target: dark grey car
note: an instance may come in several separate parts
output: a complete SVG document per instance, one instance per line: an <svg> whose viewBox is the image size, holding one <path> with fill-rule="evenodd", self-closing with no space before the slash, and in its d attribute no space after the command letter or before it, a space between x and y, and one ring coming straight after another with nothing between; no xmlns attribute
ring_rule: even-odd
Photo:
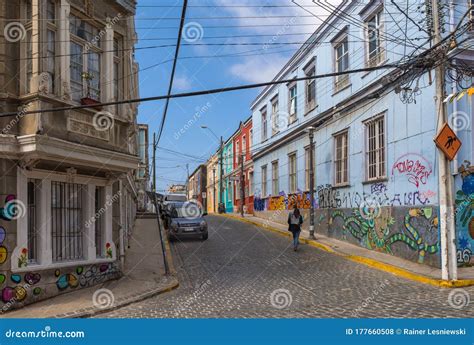
<svg viewBox="0 0 474 345"><path fill-rule="evenodd" d="M186 202L184 203L173 203L170 207L167 216L168 218L166 222L167 226L168 238L171 240L179 238L185 238L189 237L194 238L200 238L203 240L207 240L208 236L208 226L206 221L203 216L204 215L198 205L190 202Z"/></svg>

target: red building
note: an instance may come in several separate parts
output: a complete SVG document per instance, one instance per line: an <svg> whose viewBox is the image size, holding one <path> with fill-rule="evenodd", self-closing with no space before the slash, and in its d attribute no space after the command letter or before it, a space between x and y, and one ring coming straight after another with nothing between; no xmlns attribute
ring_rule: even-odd
<svg viewBox="0 0 474 345"><path fill-rule="evenodd" d="M249 117L245 122L241 122L238 130L233 139L233 162L234 208L234 212L240 212L242 203L241 200L242 191L244 194L244 213L253 213L253 172L252 149L252 117ZM241 187L242 179L244 182L243 192ZM242 169L243 170L243 180L242 178Z"/></svg>

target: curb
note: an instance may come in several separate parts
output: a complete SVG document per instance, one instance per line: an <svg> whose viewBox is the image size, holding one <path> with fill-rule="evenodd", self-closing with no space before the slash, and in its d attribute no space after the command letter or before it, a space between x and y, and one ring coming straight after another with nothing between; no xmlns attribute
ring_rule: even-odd
<svg viewBox="0 0 474 345"><path fill-rule="evenodd" d="M95 307L88 308L81 312L75 313L71 315L65 314L61 314L54 317L59 318L87 318L95 316L100 314L107 313L144 300L164 293L169 292L179 287L179 281L173 276L173 282L167 286L156 289L150 290L135 297L129 299L123 302L114 304L114 305L108 308L99 309Z"/></svg>
<svg viewBox="0 0 474 345"><path fill-rule="evenodd" d="M353 255L348 255L334 250L330 247L317 241L304 238L300 238L300 242L307 244L311 246L339 256L354 262L389 273L407 279L421 283L443 288L458 288L472 286L474 285L474 280L467 279L463 280L449 281L427 277L423 275L417 274L395 266L364 257ZM240 221L257 226L261 228L278 234L287 237L291 237L291 234L277 228L247 219L227 214L217 214L220 216Z"/></svg>

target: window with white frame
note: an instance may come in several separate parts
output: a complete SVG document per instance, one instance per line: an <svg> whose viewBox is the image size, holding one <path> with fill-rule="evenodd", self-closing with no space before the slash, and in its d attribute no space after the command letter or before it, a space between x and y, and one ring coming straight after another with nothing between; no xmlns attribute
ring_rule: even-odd
<svg viewBox="0 0 474 345"><path fill-rule="evenodd" d="M293 82L289 84L288 89L288 100L289 120L288 118L289 124L290 124L295 122L297 118L297 86L296 82Z"/></svg>
<svg viewBox="0 0 474 345"><path fill-rule="evenodd" d="M311 174L310 168L311 164L310 159L310 150L309 146L305 148L305 188L306 190L310 190L310 186ZM313 173L315 174L315 155L314 144L313 147ZM315 179L315 175L312 177Z"/></svg>
<svg viewBox="0 0 474 345"><path fill-rule="evenodd" d="M294 194L297 190L297 157L296 152L295 152L288 155L289 163L289 192Z"/></svg>
<svg viewBox="0 0 474 345"><path fill-rule="evenodd" d="M305 80L305 96L306 94L305 102L306 114L312 110L316 107L316 81L315 76L316 68L314 59L304 68L305 76L313 79Z"/></svg>
<svg viewBox="0 0 474 345"><path fill-rule="evenodd" d="M276 135L280 130L279 117L279 110L278 95L277 95L271 100L272 118L272 135Z"/></svg>
<svg viewBox="0 0 474 345"><path fill-rule="evenodd" d="M99 29L82 19L72 14L70 15L71 53L70 76L72 99L77 101L85 97L100 101L101 54Z"/></svg>
<svg viewBox="0 0 474 345"><path fill-rule="evenodd" d="M261 127L262 125L261 133L262 141L266 141L268 137L267 132L267 112L266 107L264 107L260 110L261 116Z"/></svg>
<svg viewBox="0 0 474 345"><path fill-rule="evenodd" d="M366 172L367 180L376 180L386 177L386 169L385 146L385 125L384 116L382 115L365 123L366 133Z"/></svg>
<svg viewBox="0 0 474 345"><path fill-rule="evenodd" d="M366 46L367 52L367 66L370 67L376 66L382 62L384 58L383 38L383 21L382 17L383 9L380 9L370 17L365 23L367 40Z"/></svg>
<svg viewBox="0 0 474 345"><path fill-rule="evenodd" d="M244 162L245 160L245 156L247 152L247 142L246 135L243 135L242 142L242 151Z"/></svg>
<svg viewBox="0 0 474 345"><path fill-rule="evenodd" d="M272 162L272 195L278 195L279 193L279 169L278 160Z"/></svg>
<svg viewBox="0 0 474 345"><path fill-rule="evenodd" d="M36 179L28 179L27 185L27 189L28 211L28 233L27 237L28 245L27 247L28 251L28 263L36 263L38 258L38 242L39 228L41 225L39 221L38 213L39 195L40 181Z"/></svg>
<svg viewBox="0 0 474 345"><path fill-rule="evenodd" d="M267 195L267 167L266 165L261 167L261 187L262 185L261 195L262 197L266 197Z"/></svg>
<svg viewBox="0 0 474 345"><path fill-rule="evenodd" d="M235 150L234 161L234 165L237 165L241 156L241 146L239 145L239 141L237 140L234 148Z"/></svg>
<svg viewBox="0 0 474 345"><path fill-rule="evenodd" d="M348 133L346 130L345 132L338 134L334 136L334 160L335 180L334 182L335 186L344 185L348 183Z"/></svg>
<svg viewBox="0 0 474 345"><path fill-rule="evenodd" d="M349 68L349 58L348 43L348 39L346 35L341 38L338 41L334 46L335 64L335 73L341 73L347 71ZM345 87L349 84L349 74L339 75L335 76L335 89L336 91L340 90Z"/></svg>

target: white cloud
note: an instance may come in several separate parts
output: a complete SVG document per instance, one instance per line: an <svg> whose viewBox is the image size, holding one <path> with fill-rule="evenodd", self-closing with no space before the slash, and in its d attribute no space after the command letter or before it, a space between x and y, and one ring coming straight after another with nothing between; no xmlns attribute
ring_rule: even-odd
<svg viewBox="0 0 474 345"><path fill-rule="evenodd" d="M191 89L192 85L192 81L185 76L175 76L173 83L173 88L176 90L181 91L185 91Z"/></svg>
<svg viewBox="0 0 474 345"><path fill-rule="evenodd" d="M221 6L234 6L234 7L221 7L226 16L232 16L240 19L229 21L233 25L243 26L235 34L256 35L270 35L268 36L257 36L246 39L242 38L231 39L235 42L263 42L268 44L262 46L262 54L253 56L242 57L240 61L230 66L228 71L232 75L246 82L260 82L272 80L293 54L301 45L283 45L279 46L274 44L285 42L304 42L328 16L329 12L318 4L321 0L314 2L310 0L297 0L298 5L306 7L306 11L288 0L287 4L293 7L264 7L274 5L270 0L264 1L260 7L255 7L255 1L242 2L236 8L234 0L215 0L216 7ZM337 5L341 0L322 0L327 4ZM285 16L278 18L263 18L266 16ZM231 52L239 51L243 51L238 48L233 47ZM249 25L257 25L251 28L243 28ZM247 17L262 17L254 19ZM263 26L269 24L277 26ZM274 55L269 53L275 51Z"/></svg>

